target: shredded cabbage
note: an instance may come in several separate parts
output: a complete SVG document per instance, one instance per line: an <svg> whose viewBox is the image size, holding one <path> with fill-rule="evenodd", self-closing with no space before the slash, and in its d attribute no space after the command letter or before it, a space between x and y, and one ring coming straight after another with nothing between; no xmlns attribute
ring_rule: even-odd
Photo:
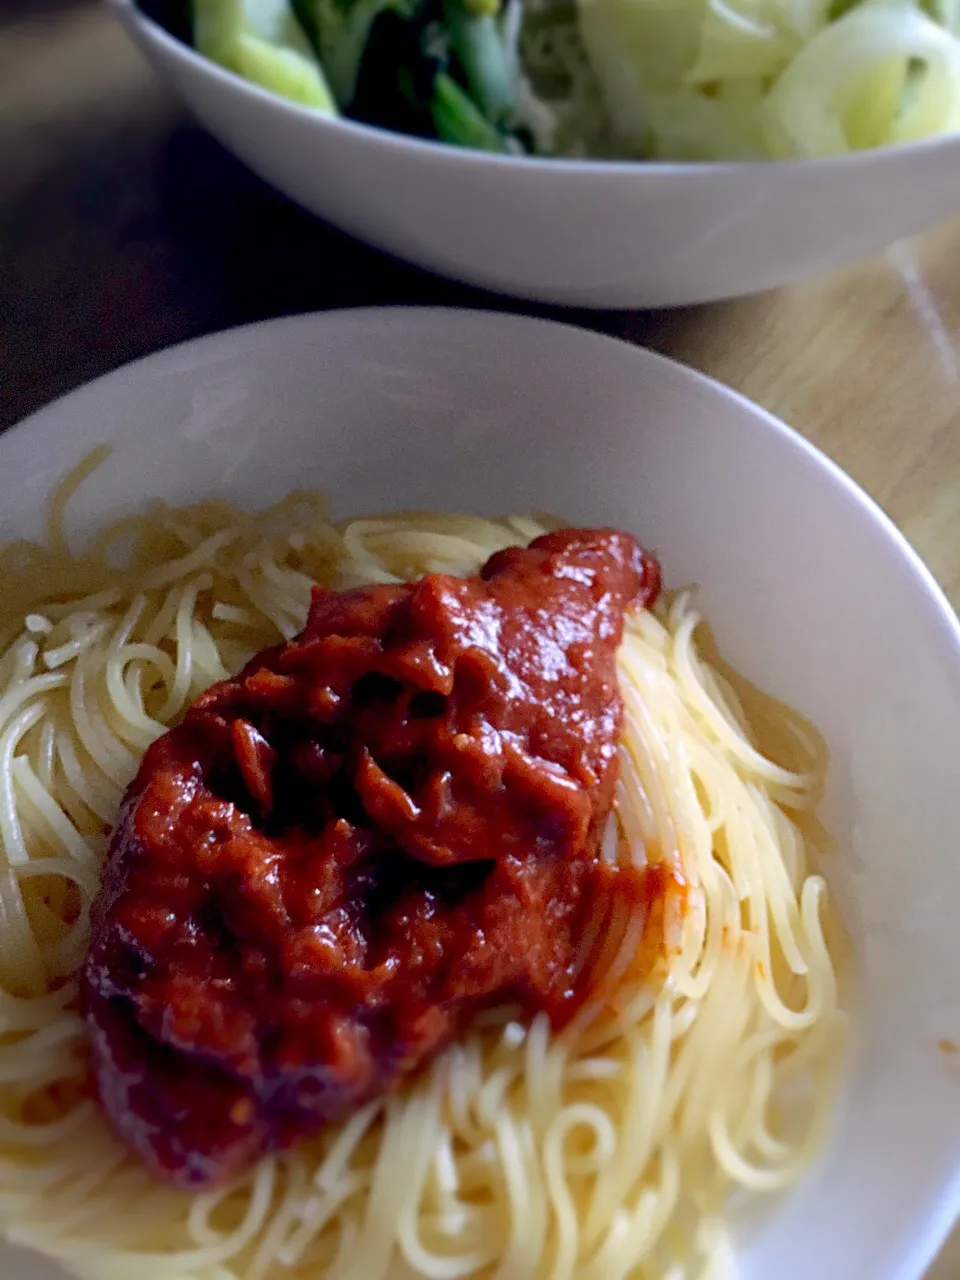
<svg viewBox="0 0 960 1280"><path fill-rule="evenodd" d="M519 122L529 130L539 153L556 153L572 156L596 156L616 153L603 93L599 81L592 70L582 38L576 0L519 0L524 9L517 39L523 75L519 77L515 113Z"/></svg>
<svg viewBox="0 0 960 1280"><path fill-rule="evenodd" d="M508 152L526 148L537 154L689 160L727 160L829 156L960 132L960 0L192 0L194 45L208 57L276 92L324 111L355 110L358 76L375 24L387 10L400 36L379 49L368 77L364 109L380 124L407 113L407 126L461 145Z"/></svg>
<svg viewBox="0 0 960 1280"><path fill-rule="evenodd" d="M838 155L855 148L914 141L960 128L960 40L919 11L900 4L875 3L855 10L819 31L783 72L767 96L763 107L765 139L772 155Z"/></svg>
<svg viewBox="0 0 960 1280"><path fill-rule="evenodd" d="M904 142L960 130L960 0L870 0L851 6L844 0L577 0L580 35L609 120L613 149L622 154L681 159L720 159L815 157ZM584 127L596 132L592 117Z"/></svg>

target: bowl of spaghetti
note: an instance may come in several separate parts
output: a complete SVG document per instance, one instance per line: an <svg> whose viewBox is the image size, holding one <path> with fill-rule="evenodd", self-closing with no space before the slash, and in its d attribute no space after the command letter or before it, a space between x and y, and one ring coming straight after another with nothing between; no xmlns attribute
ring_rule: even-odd
<svg viewBox="0 0 960 1280"><path fill-rule="evenodd" d="M960 744L960 633L951 610L907 544L869 500L823 456L749 402L658 356L563 326L471 312L359 311L277 321L174 347L74 393L3 437L0 638L0 906L0 1264L6 1277L184 1280L683 1277L920 1276L958 1209L960 1125L955 1109L959 941L951 925L960 802L948 778Z"/></svg>

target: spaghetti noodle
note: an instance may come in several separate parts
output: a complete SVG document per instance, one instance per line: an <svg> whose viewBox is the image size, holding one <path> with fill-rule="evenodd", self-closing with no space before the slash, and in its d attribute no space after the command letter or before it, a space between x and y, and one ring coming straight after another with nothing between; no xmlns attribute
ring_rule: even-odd
<svg viewBox="0 0 960 1280"><path fill-rule="evenodd" d="M775 723L777 763L763 751L730 680L704 658L692 596L684 592L629 617L617 664L626 711L616 812L618 856L665 862L687 883L682 909L669 899L662 930L668 946L650 976L641 930L622 920L603 992L557 1034L543 1014L528 1024L509 1008L490 1012L412 1084L289 1151L266 1157L229 1187L192 1194L155 1182L112 1136L91 1096L75 977L87 944L89 908L120 799L145 749L210 684L237 670L255 651L301 629L314 582L337 588L415 578L431 572L473 574L492 552L539 535L543 521L414 513L334 524L317 495L297 493L255 517L214 501L174 510L160 505L102 531L80 557L71 556L61 527L66 488L56 496L47 544L13 544L0 551L0 839L0 1227L8 1240L40 1251L89 1280L449 1280L471 1276L513 1280L646 1280L731 1274L734 1262L723 1210L732 1187L769 1191L792 1184L816 1151L827 1121L840 1026L834 966L823 932L825 886L807 860L824 760L822 744L798 716L759 700L754 729Z"/></svg>

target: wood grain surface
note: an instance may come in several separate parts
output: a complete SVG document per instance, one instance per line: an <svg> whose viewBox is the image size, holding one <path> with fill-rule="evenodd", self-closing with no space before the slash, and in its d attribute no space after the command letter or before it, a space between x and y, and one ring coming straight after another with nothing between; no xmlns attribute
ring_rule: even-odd
<svg viewBox="0 0 960 1280"><path fill-rule="evenodd" d="M531 310L442 282L371 252L314 221L260 183L197 128L168 97L108 14L89 0L0 0L0 429L89 378L169 343L243 322L306 309L382 303L444 303ZM647 314L550 313L654 347L713 375L777 413L830 454L877 499L909 537L957 606L960 600L960 228L960 218L884 255L825 279L735 303ZM949 1242L927 1280L960 1280L960 1234Z"/></svg>

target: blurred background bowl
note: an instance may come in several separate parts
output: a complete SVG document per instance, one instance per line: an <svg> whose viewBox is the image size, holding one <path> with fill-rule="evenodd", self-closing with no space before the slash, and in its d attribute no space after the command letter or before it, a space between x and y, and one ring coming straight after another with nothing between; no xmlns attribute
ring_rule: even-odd
<svg viewBox="0 0 960 1280"><path fill-rule="evenodd" d="M213 135L261 177L316 215L376 247L446 276L507 294L542 302L594 307L654 307L703 302L757 292L817 274L867 255L932 224L960 205L960 135L822 160L715 164L573 161L494 156L424 141L320 114L273 96L208 62L141 13L130 0L110 2L151 63Z"/></svg>

